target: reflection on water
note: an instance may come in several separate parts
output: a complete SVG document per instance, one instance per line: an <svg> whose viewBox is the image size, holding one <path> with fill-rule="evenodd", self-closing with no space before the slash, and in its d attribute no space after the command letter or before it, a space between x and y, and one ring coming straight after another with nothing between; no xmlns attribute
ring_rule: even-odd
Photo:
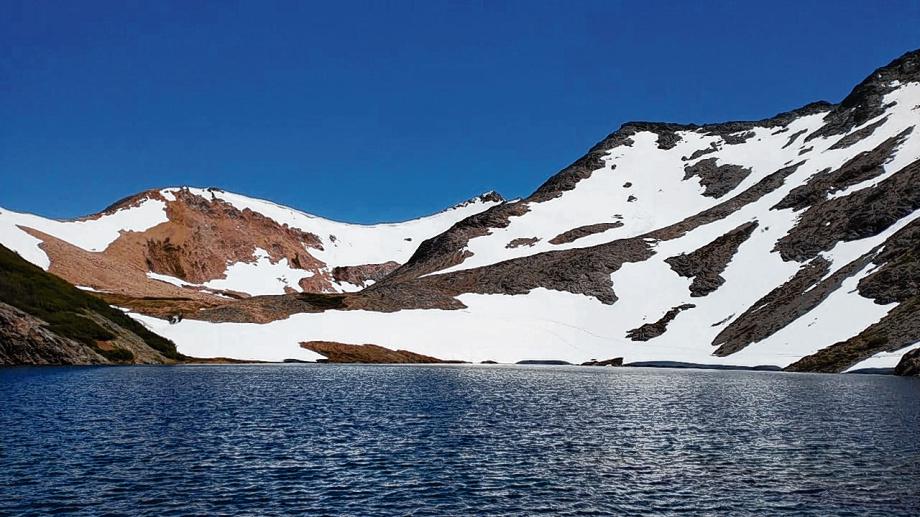
<svg viewBox="0 0 920 517"><path fill-rule="evenodd" d="M920 506L920 380L880 376L826 375L617 368L422 366L268 365L98 368L0 368L0 513L34 511L150 513L155 515L194 513L460 514L713 513L917 514Z"/></svg>

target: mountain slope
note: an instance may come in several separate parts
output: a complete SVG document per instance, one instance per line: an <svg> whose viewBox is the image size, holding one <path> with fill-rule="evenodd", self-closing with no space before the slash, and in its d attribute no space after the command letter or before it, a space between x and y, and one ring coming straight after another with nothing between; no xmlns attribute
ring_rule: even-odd
<svg viewBox="0 0 920 517"><path fill-rule="evenodd" d="M119 363L167 363L181 359L173 343L153 333L124 314L26 261L4 246L0 246L0 364L96 364Z"/></svg>
<svg viewBox="0 0 920 517"><path fill-rule="evenodd" d="M149 316L137 316L152 328L175 340L184 354L259 359L316 359L322 356L298 346L302 342L371 343L424 355L474 361L566 360L573 363L621 357L627 362L662 361L732 365L776 365L794 370L837 371L867 367L893 368L904 354L920 345L920 90L920 52L911 52L872 73L839 104L820 102L764 120L700 125L638 122L625 124L524 199L508 202L492 199L408 246L378 255L354 255L330 246L328 235L349 233L317 225L287 209L246 205L223 192L211 197L188 191L212 207L226 201L259 228L275 223L281 230L255 234L246 250L263 249L267 257L258 265L315 261L313 292L257 296L236 301L216 296L240 296L219 284L198 283L187 297L210 297L191 308L177 308L187 319L173 326L151 316L163 312L125 303ZM184 268L183 254L201 253L204 246L147 237L147 259L153 275L180 275L191 281L210 277ZM379 228L353 234L353 248L364 242L397 242ZM338 276L356 279L351 289L337 283L330 264L363 267ZM184 191L166 190L162 197L184 197ZM373 270L373 282L362 282L364 270ZM120 285L113 279L106 288L117 293ZM42 249L57 245L46 237ZM26 237L43 237L32 228Z"/></svg>
<svg viewBox="0 0 920 517"><path fill-rule="evenodd" d="M268 202L213 189L174 188L148 191L119 201L99 214L73 221L53 221L36 216L0 210L0 240L30 261L75 284L128 297L191 298L204 303L263 294L281 294L287 292L336 292L357 290L379 278L409 258L417 243L450 227L454 222L502 201L498 194L488 193L433 216L397 224L355 225L327 220Z"/></svg>

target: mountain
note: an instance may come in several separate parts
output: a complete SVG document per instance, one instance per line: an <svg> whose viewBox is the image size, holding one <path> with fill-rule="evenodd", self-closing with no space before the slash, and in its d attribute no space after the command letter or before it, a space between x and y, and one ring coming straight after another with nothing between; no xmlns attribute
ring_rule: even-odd
<svg viewBox="0 0 920 517"><path fill-rule="evenodd" d="M920 108L920 51L914 51L873 72L839 103L818 102L762 120L699 125L643 122L626 123L522 200L505 201L493 193L432 217L391 225L364 226L335 223L266 202L211 189L167 189L141 193L89 218L64 223L0 210L0 241L31 261L125 308L155 331L174 340L182 353L200 357L316 360L324 357L300 343L327 342L346 345L370 344L444 360L517 362L523 360L663 362L750 366L773 365L796 371L836 372L869 368L892 368L920 346ZM173 325L162 318L176 313L186 319Z"/></svg>
<svg viewBox="0 0 920 517"><path fill-rule="evenodd" d="M186 298L214 303L253 295L304 292L343 292L360 290L407 260L419 242L449 228L454 222L504 201L496 192L487 193L432 216L397 224L357 225L335 222L271 203L219 190L182 187L148 191L123 199L97 214L72 221L57 221L0 209L0 240L30 261L75 284L93 290L133 297Z"/></svg>
<svg viewBox="0 0 920 517"><path fill-rule="evenodd" d="M172 342L152 333L145 327L123 313L60 279L27 262L6 247L0 245L0 365L23 364L92 364L135 363L157 364L170 363L183 359Z"/></svg>

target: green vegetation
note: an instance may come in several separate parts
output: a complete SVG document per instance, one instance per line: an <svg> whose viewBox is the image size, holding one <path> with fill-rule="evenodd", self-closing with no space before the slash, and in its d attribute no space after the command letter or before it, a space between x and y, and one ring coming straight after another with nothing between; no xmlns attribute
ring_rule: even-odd
<svg viewBox="0 0 920 517"><path fill-rule="evenodd" d="M112 349L114 350L97 349L99 353L111 361L116 362L130 362L134 360L134 355L131 351L124 349L118 348Z"/></svg>
<svg viewBox="0 0 920 517"><path fill-rule="evenodd" d="M95 342L116 338L110 332L84 315L89 312L96 313L123 328L138 335L148 345L170 359L183 359L172 342L154 333L119 310L111 307L101 300L80 290L63 280L22 259L18 254L0 244L0 300L48 323L51 331L91 346L107 358L118 361L128 361L134 358L130 351L121 349L99 350Z"/></svg>

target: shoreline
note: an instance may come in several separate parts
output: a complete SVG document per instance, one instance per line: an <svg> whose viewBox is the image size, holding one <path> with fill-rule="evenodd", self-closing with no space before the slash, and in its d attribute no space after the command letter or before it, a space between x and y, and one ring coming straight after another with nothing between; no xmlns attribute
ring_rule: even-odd
<svg viewBox="0 0 920 517"><path fill-rule="evenodd" d="M371 366L430 367L504 367L555 369L601 369L605 370L634 369L718 371L736 371L795 374L848 375L878 375L896 377L895 368L868 368L845 372L803 372L787 371L775 365L750 366L686 363L681 362L655 361L628 363L618 366L601 366L554 362L500 363L495 362L475 363L455 361L435 363L402 363L306 361L269 361L243 360L224 358L196 358L192 361L163 364L33 364L0 365L0 370L19 368L58 368L62 367L85 368L132 367L170 367L193 366L197 367L220 366Z"/></svg>

